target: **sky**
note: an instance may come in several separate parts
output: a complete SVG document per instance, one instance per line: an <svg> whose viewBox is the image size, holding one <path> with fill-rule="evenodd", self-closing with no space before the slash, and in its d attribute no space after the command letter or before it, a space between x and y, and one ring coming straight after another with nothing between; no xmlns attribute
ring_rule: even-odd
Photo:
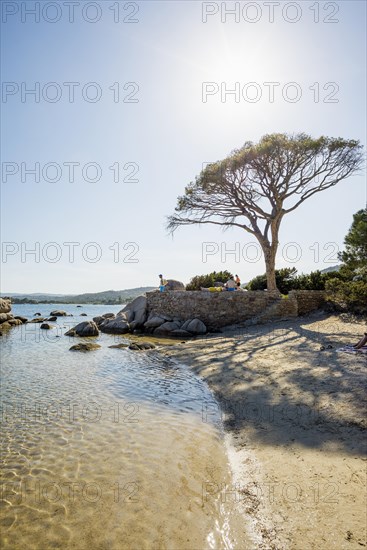
<svg viewBox="0 0 367 550"><path fill-rule="evenodd" d="M366 145L366 5L365 1L315 2L233 2L165 1L121 2L112 0L67 2L58 0L51 2L2 1L1 126L1 265L2 293L77 293L158 285L158 274L188 283L192 276L226 269L239 275L244 282L265 271L261 250L252 236L239 229L222 230L215 225L180 227L172 237L166 230L167 216L173 213L178 197L208 162L220 160L247 141L257 142L263 135L275 132L298 133L355 139ZM353 214L365 206L367 194L365 173L360 173L313 197L282 220L277 267L296 267L300 274L338 264L337 253L353 220Z"/></svg>

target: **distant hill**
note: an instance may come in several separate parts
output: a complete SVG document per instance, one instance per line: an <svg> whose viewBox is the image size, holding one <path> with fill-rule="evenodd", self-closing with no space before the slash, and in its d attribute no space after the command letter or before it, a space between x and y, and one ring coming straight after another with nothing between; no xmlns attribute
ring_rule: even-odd
<svg viewBox="0 0 367 550"><path fill-rule="evenodd" d="M321 270L321 273L326 273L330 272L339 271L341 266L341 264L333 266Z"/></svg>
<svg viewBox="0 0 367 550"><path fill-rule="evenodd" d="M11 297L13 303L55 303L66 304L70 303L77 304L104 304L108 305L128 303L138 296L156 288L154 287L140 287L138 288L119 290L110 290L94 293L87 293L75 295L62 295L52 294L32 293L28 294L14 293L8 293L7 296Z"/></svg>

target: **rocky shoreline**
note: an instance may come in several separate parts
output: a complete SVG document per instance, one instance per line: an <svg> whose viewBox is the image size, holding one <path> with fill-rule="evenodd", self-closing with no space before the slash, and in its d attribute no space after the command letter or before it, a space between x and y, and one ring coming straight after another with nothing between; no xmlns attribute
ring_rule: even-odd
<svg viewBox="0 0 367 550"><path fill-rule="evenodd" d="M187 339L206 334L208 330L204 323L198 318L182 319L163 314L161 315L149 314L146 295L142 295L136 298L116 314L108 313L94 317L91 321L86 320L77 324L64 333L65 336L86 338L99 336L100 333L115 335L124 335L130 334L142 336L149 335L156 337L182 338ZM48 317L44 317L39 313L35 313L32 320L22 316L14 316L11 311L11 298L1 298L0 307L0 334L14 326L30 323L40 324L40 330L51 330L56 327L50 323L57 321L58 317L69 317L68 312L61 310L53 310ZM136 350L143 350L156 348L154 344L146 342L140 344L133 342L129 346L124 344L118 346ZM73 345L70 350L88 351L100 348L98 344L86 343ZM83 312L80 316L87 316Z"/></svg>

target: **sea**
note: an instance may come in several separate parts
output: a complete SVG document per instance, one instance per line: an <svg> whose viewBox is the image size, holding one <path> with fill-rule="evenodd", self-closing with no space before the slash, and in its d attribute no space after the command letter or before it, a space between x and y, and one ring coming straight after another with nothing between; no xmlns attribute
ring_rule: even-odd
<svg viewBox="0 0 367 550"><path fill-rule="evenodd" d="M94 338L66 337L65 332L78 323L108 312L117 313L122 306L61 304L13 304L12 313L34 319L36 312L47 318L54 309L64 309L68 317L59 317L52 330L42 330L37 322L11 328L0 337L1 355L1 413L2 426L1 453L2 473L1 478L0 525L2 550L28 549L123 550L192 550L249 548L244 520L240 515L225 443L221 414L217 402L204 381L197 377L188 366L166 358L156 349L142 352L109 347L119 343L128 343L136 337L102 334ZM69 351L72 344L92 341L102 347L86 353Z"/></svg>

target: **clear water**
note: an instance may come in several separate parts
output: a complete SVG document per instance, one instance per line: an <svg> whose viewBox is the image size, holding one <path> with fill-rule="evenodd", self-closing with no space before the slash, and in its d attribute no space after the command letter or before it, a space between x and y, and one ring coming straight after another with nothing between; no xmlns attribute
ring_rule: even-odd
<svg viewBox="0 0 367 550"><path fill-rule="evenodd" d="M103 334L90 340L63 336L67 329L79 322L107 312L117 312L122 306L14 305L12 312L32 319L36 311L47 317L53 309L63 309L74 316L59 318L52 331L41 330L39 324L29 324L12 328L1 337L2 387L2 450L1 549L44 549L48 548L83 549L165 549L246 548L244 529L232 508L223 503L217 488L222 484L228 486L231 482L217 405L205 384L186 367L163 359L157 351L141 352L108 348L113 344L126 341L126 337ZM68 351L71 345L81 341L92 341L101 345L101 349L86 353ZM79 316L86 311L87 317Z"/></svg>

